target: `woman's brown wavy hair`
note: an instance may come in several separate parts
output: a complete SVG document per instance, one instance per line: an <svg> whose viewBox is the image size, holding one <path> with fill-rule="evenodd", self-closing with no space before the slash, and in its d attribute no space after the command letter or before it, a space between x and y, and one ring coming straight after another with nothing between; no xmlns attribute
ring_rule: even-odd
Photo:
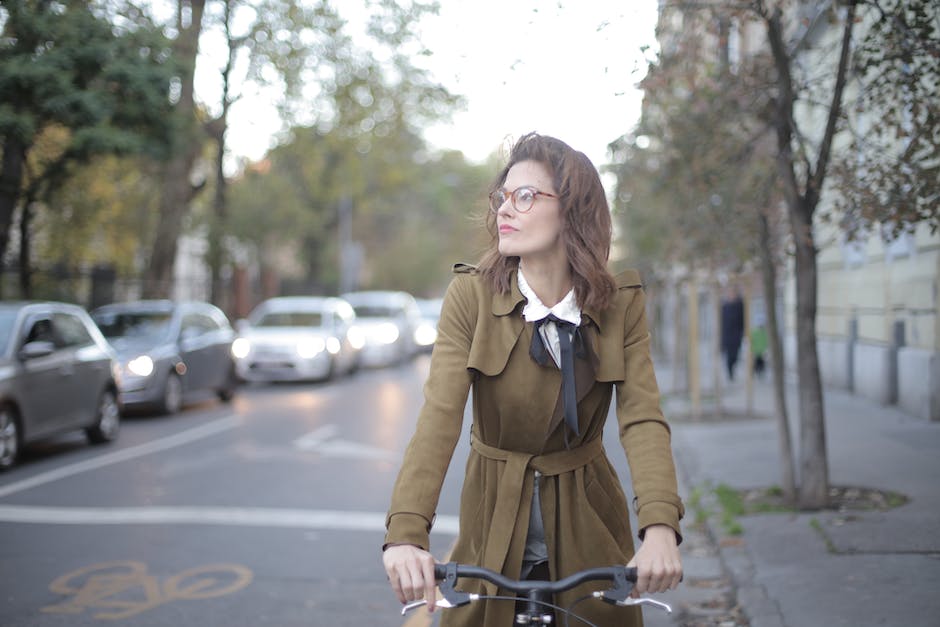
<svg viewBox="0 0 940 627"><path fill-rule="evenodd" d="M614 280L606 266L611 245L612 225L607 199L597 170L586 155L553 137L530 133L518 139L512 147L508 160L489 189L490 193L502 187L511 168L519 162L532 161L542 164L551 172L560 205L563 222L562 237L570 265L575 296L580 307L602 309L606 308L616 288ZM486 215L485 224L491 240L478 266L481 275L496 293L506 293L510 290L512 273L518 269L519 257L499 254L496 214L491 211Z"/></svg>

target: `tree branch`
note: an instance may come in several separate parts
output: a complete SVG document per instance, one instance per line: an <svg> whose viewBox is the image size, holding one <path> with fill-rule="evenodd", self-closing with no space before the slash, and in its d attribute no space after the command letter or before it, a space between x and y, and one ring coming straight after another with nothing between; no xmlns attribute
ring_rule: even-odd
<svg viewBox="0 0 940 627"><path fill-rule="evenodd" d="M825 131L820 147L815 172L811 173L807 190L807 198L812 201L807 205L813 210L820 195L831 153L832 143L838 119L841 113L842 96L845 85L850 53L852 33L854 27L856 10L856 4L853 0L847 7L838 69Z"/></svg>

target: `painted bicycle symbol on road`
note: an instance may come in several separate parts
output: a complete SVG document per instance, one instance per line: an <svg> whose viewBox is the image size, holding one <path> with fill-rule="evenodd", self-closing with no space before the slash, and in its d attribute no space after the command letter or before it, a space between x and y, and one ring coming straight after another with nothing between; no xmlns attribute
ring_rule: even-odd
<svg viewBox="0 0 940 627"><path fill-rule="evenodd" d="M188 569L166 578L162 583L155 575L149 574L145 563L134 561L111 561L84 567L57 578L49 585L50 591L72 597L58 604L42 607L43 612L67 614L76 614L92 609L103 610L94 615L96 619L117 620L134 616L168 602L183 600L200 600L223 596L245 588L253 579L253 572L246 567L234 564L211 564Z"/></svg>

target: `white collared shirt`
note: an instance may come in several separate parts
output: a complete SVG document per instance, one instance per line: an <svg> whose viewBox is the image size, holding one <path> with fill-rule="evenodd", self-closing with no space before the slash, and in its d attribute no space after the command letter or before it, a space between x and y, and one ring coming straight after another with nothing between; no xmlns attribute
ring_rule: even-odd
<svg viewBox="0 0 940 627"><path fill-rule="evenodd" d="M562 320L573 323L575 326L579 326L581 321L581 311L576 302L574 289L570 290L563 299L551 308L545 306L528 284L520 267L517 271L517 280L520 291L527 300L523 310L523 317L528 323L540 320L551 314ZM556 364L560 366L560 343L557 328L555 322L548 322L538 327L543 343Z"/></svg>

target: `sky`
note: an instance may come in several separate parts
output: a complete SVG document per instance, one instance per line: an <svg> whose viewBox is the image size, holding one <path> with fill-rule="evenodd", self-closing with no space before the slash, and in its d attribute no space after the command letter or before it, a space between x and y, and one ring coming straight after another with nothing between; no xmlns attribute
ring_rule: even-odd
<svg viewBox="0 0 940 627"><path fill-rule="evenodd" d="M434 77L451 91L463 95L467 106L447 121L426 129L425 137L434 147L460 150L471 160L482 161L495 150L504 149L522 134L532 131L556 136L587 155L599 167L607 161L606 144L632 129L638 120L642 96L635 86L644 75L651 52L642 52L643 45L656 49L654 33L658 0L442 0L440 13L421 22L421 38L433 54L426 62ZM231 111L228 143L235 157L260 160L278 129L273 115L266 115L263 97L246 98ZM203 89L212 90L207 81ZM197 96L200 89L197 71Z"/></svg>

